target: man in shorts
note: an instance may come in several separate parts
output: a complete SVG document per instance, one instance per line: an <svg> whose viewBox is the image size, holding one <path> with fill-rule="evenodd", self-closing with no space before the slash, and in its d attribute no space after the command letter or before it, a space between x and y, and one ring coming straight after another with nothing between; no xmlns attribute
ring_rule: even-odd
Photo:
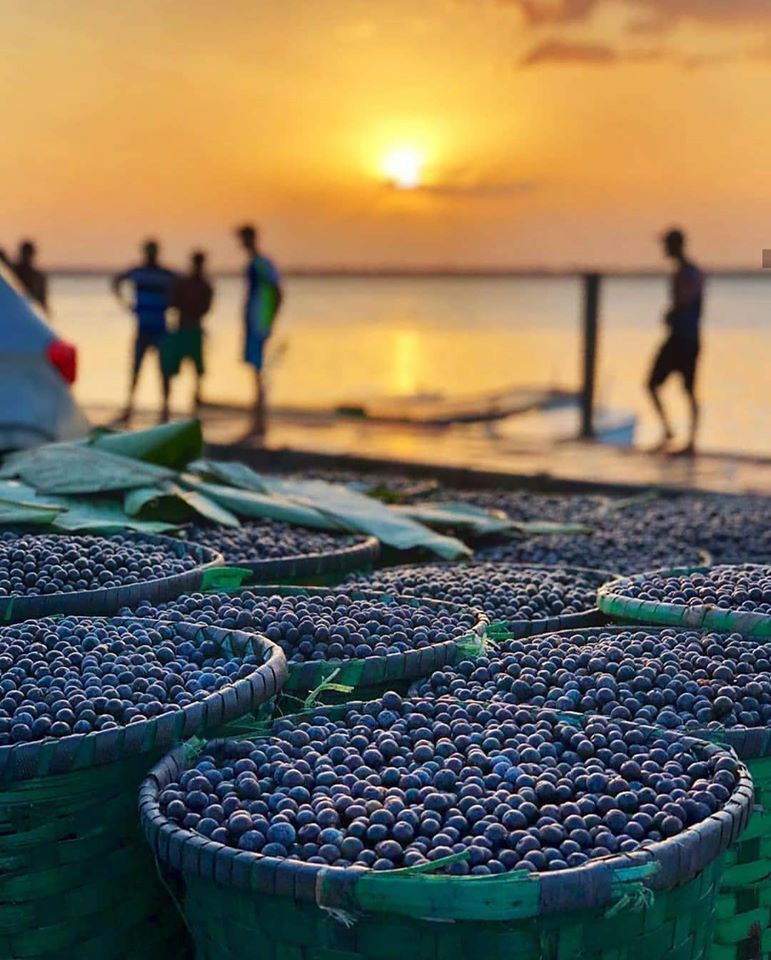
<svg viewBox="0 0 771 960"><path fill-rule="evenodd" d="M695 393L695 381L700 345L700 328L704 291L704 276L701 270L685 256L686 238L680 229L671 229L662 238L665 255L675 261L676 269L672 276L671 306L665 315L665 324L669 332L655 359L648 382L648 389L663 428L663 437L655 451L665 450L674 436L671 424L661 402L658 391L670 374L676 372L681 375L690 406L690 423L688 441L678 453L691 456L695 451L695 439L699 415L699 408Z"/></svg>
<svg viewBox="0 0 771 960"><path fill-rule="evenodd" d="M194 401L196 409L200 406L201 400L200 390L202 377L204 373L203 348L203 319L210 310L213 299L213 288L205 272L206 255L200 251L194 251L191 257L191 268L189 274L178 276L171 285L169 300L169 307L177 313L177 326L175 331L168 335L162 347L162 360L165 377L169 380L179 372L182 362L187 358L193 363L196 373L196 383Z"/></svg>
<svg viewBox="0 0 771 960"><path fill-rule="evenodd" d="M256 386L253 425L253 434L262 435L266 432L265 395L263 375L264 351L283 300L283 292L279 274L273 263L259 252L257 228L251 224L240 227L237 231L237 236L248 257L245 274L246 284L246 295L244 307L245 337L245 361L254 367Z"/></svg>
<svg viewBox="0 0 771 960"><path fill-rule="evenodd" d="M123 423L130 419L133 409L133 399L140 370L147 350L156 350L158 358L163 401L161 419L165 421L169 416L168 393L168 381L163 370L161 360L161 347L166 334L166 315L171 287L175 277L175 273L159 264L159 244L154 240L148 240L143 247L143 260L141 264L115 276L112 281L112 289L121 304L128 307L135 315L137 322L137 329L134 346L131 379L127 406L120 419ZM127 281L134 286L134 304L127 303L122 294L122 285Z"/></svg>

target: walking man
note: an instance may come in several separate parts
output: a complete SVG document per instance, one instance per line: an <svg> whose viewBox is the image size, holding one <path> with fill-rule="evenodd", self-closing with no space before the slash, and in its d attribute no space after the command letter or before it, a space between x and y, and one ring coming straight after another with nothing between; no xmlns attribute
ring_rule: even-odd
<svg viewBox="0 0 771 960"><path fill-rule="evenodd" d="M193 363L196 373L196 384L194 398L195 409L201 404L201 380L204 373L202 320L210 310L213 299L213 289L205 270L206 255L200 251L194 251L191 257L191 268L188 274L177 277L172 284L170 292L170 308L177 313L177 326L175 331L168 336L162 350L164 372L168 381L179 372L183 360L188 359Z"/></svg>
<svg viewBox="0 0 771 960"><path fill-rule="evenodd" d="M279 274L273 263L259 252L257 227L249 224L237 229L237 238L249 257L245 273L246 283L246 294L244 311L245 329L245 361L253 366L255 371L255 398L253 424L253 433L262 436L266 431L266 402L263 378L263 366L265 346L272 332L275 321L283 300L283 292Z"/></svg>
<svg viewBox="0 0 771 960"><path fill-rule="evenodd" d="M158 356L162 395L161 420L166 421L169 415L169 385L161 364L161 348L166 332L166 317L171 287L176 274L159 264L159 246L156 240L148 240L143 247L143 259L141 264L115 276L112 281L112 289L121 304L125 306L135 314L137 325L133 356L131 379L126 409L120 419L125 423L132 416L134 394L141 367L147 350L155 350ZM122 295L122 285L127 281L134 286L134 304L129 304Z"/></svg>
<svg viewBox="0 0 771 960"><path fill-rule="evenodd" d="M648 389L663 428L663 437L655 451L665 450L674 436L671 424L659 396L658 390L672 372L681 374L690 407L690 423L687 444L678 452L682 455L693 455L699 415L699 408L695 393L695 380L700 347L700 327L704 290L704 275L697 265L686 257L686 239L682 230L672 229L662 237L665 255L674 261L676 268L672 276L671 306L665 315L665 324L669 332L655 359L648 382Z"/></svg>

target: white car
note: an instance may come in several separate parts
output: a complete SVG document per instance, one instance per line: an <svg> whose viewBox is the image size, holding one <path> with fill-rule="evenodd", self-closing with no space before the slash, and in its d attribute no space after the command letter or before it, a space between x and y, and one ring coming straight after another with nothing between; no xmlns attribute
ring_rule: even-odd
<svg viewBox="0 0 771 960"><path fill-rule="evenodd" d="M25 298L10 270L0 263L0 451L16 450L48 442L69 440L84 436L88 430L87 419L73 399L70 388L76 377L77 367L76 348L58 338L37 308Z"/></svg>

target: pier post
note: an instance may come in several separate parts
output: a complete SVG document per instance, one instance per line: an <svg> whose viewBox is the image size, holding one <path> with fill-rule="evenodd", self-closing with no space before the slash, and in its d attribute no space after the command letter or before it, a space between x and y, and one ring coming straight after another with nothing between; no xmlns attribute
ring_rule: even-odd
<svg viewBox="0 0 771 960"><path fill-rule="evenodd" d="M583 333L583 359L581 405L581 419L580 438L585 439L594 438L593 408L594 404L597 360L599 303L601 276L597 273L588 273L583 275L583 311L582 315Z"/></svg>

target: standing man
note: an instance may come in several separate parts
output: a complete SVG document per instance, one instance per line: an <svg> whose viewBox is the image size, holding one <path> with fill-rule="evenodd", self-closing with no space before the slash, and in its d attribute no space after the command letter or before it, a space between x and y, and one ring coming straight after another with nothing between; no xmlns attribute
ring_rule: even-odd
<svg viewBox="0 0 771 960"><path fill-rule="evenodd" d="M676 269L672 276L671 305L664 317L669 333L655 359L648 383L648 388L663 428L663 437L656 451L665 449L673 437L671 425L657 391L673 371L681 374L690 406L690 426L687 444L678 452L682 455L693 455L695 451L695 439L699 415L699 408L695 393L695 381L700 345L700 327L704 290L704 274L685 254L686 242L685 234L679 229L671 229L662 238L665 256L675 261Z"/></svg>
<svg viewBox="0 0 771 960"><path fill-rule="evenodd" d="M244 225L237 230L237 238L249 257L245 274L246 282L246 295L244 311L245 327L245 361L254 367L256 388L253 424L253 432L259 436L266 433L265 393L262 373L265 345L272 332L273 326L283 300L283 292L278 271L271 261L258 252L258 231L254 225Z"/></svg>
<svg viewBox="0 0 771 960"><path fill-rule="evenodd" d="M39 305L46 314L48 313L47 294L47 279L44 273L36 267L35 262L37 251L35 244L30 240L24 240L19 244L17 261L11 266L17 278L28 298Z"/></svg>
<svg viewBox="0 0 771 960"><path fill-rule="evenodd" d="M121 420L128 421L132 415L134 394L139 374L146 352L150 349L157 351L163 401L161 419L167 421L169 414L169 385L161 363L161 346L166 333L166 311L169 305L170 290L175 277L173 272L159 264L159 246L156 240L148 240L143 247L143 260L141 264L115 276L112 281L112 289L120 303L132 311L136 315L137 327L133 356L131 379L127 405ZM134 285L134 297L133 304L128 303L122 295L122 285L127 281Z"/></svg>
<svg viewBox="0 0 771 960"><path fill-rule="evenodd" d="M201 405L201 379L204 373L202 320L212 307L213 289L205 270L206 255L200 251L194 251L191 257L191 268L188 274L177 277L172 284L170 292L170 308L177 313L177 328L167 338L162 349L163 369L168 382L178 373L183 360L191 359L196 371L196 383L194 401L196 409Z"/></svg>

